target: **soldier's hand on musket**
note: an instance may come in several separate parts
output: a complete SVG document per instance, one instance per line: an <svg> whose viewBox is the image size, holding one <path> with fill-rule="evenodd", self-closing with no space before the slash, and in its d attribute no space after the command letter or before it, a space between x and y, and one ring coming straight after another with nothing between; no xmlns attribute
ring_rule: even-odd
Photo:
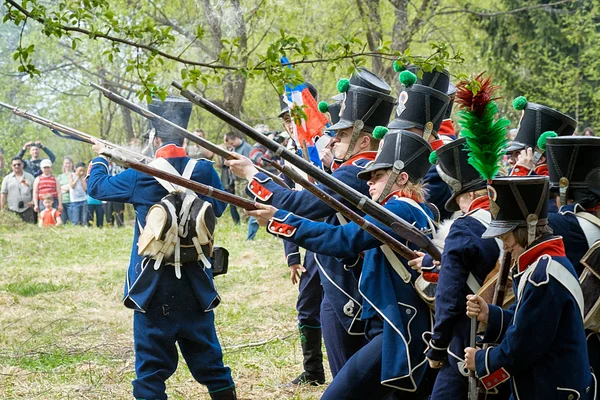
<svg viewBox="0 0 600 400"><path fill-rule="evenodd" d="M278 209L272 206L259 203L254 203L258 210L243 210L247 215L255 217L260 226L267 226L269 222L275 213Z"/></svg>
<svg viewBox="0 0 600 400"><path fill-rule="evenodd" d="M427 358L428 361L431 368L436 369L437 369L441 368L444 364L444 362L442 361L434 360Z"/></svg>
<svg viewBox="0 0 600 400"><path fill-rule="evenodd" d="M465 348L465 364L466 368L472 371L476 371L476 366L475 361L476 353L481 350L479 349L474 348L470 347L466 347L468 348Z"/></svg>
<svg viewBox="0 0 600 400"><path fill-rule="evenodd" d="M425 253L417 251L413 251L417 256L417 258L408 261L409 266L414 270L415 270L420 273L421 273L422 263Z"/></svg>
<svg viewBox="0 0 600 400"><path fill-rule="evenodd" d="M300 264L295 264L290 266L290 276L291 280L294 285L298 283L299 283L301 274L300 273L300 272L305 273L306 269Z"/></svg>
<svg viewBox="0 0 600 400"><path fill-rule="evenodd" d="M527 148L523 150L522 150L518 157L517 162L516 164L519 165L523 166L531 170L534 168L534 164L533 160L534 158L533 149L531 148Z"/></svg>
<svg viewBox="0 0 600 400"><path fill-rule="evenodd" d="M225 161L225 165L229 166L232 173L236 175L237 177L245 179L250 180L252 179L254 175L258 173L257 169L249 158L239 155L235 155L239 158L235 159Z"/></svg>
<svg viewBox="0 0 600 400"><path fill-rule="evenodd" d="M467 301L466 305L467 311L466 313L468 317L476 317L477 321L487 323L489 316L489 307L487 303L481 296L475 295L467 295Z"/></svg>
<svg viewBox="0 0 600 400"><path fill-rule="evenodd" d="M106 146L102 143L99 141L94 140L94 144L92 147L93 151L100 155L106 148Z"/></svg>

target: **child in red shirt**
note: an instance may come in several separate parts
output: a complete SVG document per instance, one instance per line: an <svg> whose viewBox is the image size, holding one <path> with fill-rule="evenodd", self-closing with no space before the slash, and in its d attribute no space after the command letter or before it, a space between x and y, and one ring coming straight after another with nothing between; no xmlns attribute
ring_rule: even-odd
<svg viewBox="0 0 600 400"><path fill-rule="evenodd" d="M44 195L43 202L45 209L40 213L38 223L40 227L57 226L62 225L61 212L53 208L53 203L54 199L52 194Z"/></svg>

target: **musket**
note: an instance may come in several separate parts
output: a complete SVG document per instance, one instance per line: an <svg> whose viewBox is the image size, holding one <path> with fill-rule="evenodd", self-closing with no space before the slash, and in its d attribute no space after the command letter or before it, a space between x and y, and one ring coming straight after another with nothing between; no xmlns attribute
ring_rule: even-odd
<svg viewBox="0 0 600 400"><path fill-rule="evenodd" d="M113 152L112 149L104 149L101 154L112 159L115 163L127 168L130 168L154 177L164 180L192 191L247 210L257 210L255 202L216 188L166 172L160 169L128 159L121 154Z"/></svg>
<svg viewBox="0 0 600 400"><path fill-rule="evenodd" d="M112 159L115 163L164 180L177 185L201 194L233 205L248 210L256 210L257 208L253 201L237 196L211 186L199 183L158 169L138 161L139 158L148 161L151 159L136 152L122 147L105 140L100 139L62 124L55 123L44 118L19 110L15 107L0 102L0 105L10 109L17 115L29 120L90 144L100 143L106 147L101 154ZM126 154L135 156L136 160L128 159Z"/></svg>
<svg viewBox="0 0 600 400"><path fill-rule="evenodd" d="M475 371L469 371L469 375L468 380L469 385L468 400L478 400L480 393L478 387L478 381L475 375ZM477 324L477 317L471 317L470 332L470 336L469 347L475 348L476 344Z"/></svg>
<svg viewBox="0 0 600 400"><path fill-rule="evenodd" d="M332 177L324 171L314 166L309 162L296 155L274 141L264 136L248 125L199 95L187 89L183 89L180 83L175 81L171 84L180 91L181 95L248 136L265 147L276 155L289 162L333 191L337 193L356 207L391 228L403 238L415 244L428 253L436 260L440 260L441 254L439 250L427 236L418 229L364 195L342 182Z"/></svg>
<svg viewBox="0 0 600 400"><path fill-rule="evenodd" d="M413 251L409 248L377 226L368 221L357 213L333 197L311 182L289 166L285 165L283 166L272 160L268 160L262 159L313 194L332 208L340 213L345 217L356 224L362 229L369 233L384 244L388 245L392 250L409 260L417 257Z"/></svg>
<svg viewBox="0 0 600 400"><path fill-rule="evenodd" d="M226 150L221 147L214 144L206 139L194 134L186 129L144 108L105 88L94 83L90 83L90 86L102 92L105 97L111 101L124 107L144 117L149 120L163 123L174 129L177 134L222 157L227 160L237 159L235 154ZM255 166L262 172L271 177L278 185L289 188L282 179L260 167L261 166Z"/></svg>
<svg viewBox="0 0 600 400"><path fill-rule="evenodd" d="M503 258L500 263L500 267L498 271L498 279L495 286L491 305L492 304L498 306L501 308L503 307L510 269L512 262L511 252L504 251ZM485 400L487 397L487 391L482 386L480 382L477 382L477 400ZM482 347L485 349L490 346L486 344Z"/></svg>
<svg viewBox="0 0 600 400"><path fill-rule="evenodd" d="M91 144L100 143L106 147L115 149L124 154L127 154L135 160L147 163L151 161L152 159L134 151L88 134L67 126L50 120L20 109L14 106L1 102L0 101L0 106L4 107L12 111L16 115L20 117L50 128L57 136L64 138L68 138ZM57 132L60 132L67 135L67 137L61 135Z"/></svg>

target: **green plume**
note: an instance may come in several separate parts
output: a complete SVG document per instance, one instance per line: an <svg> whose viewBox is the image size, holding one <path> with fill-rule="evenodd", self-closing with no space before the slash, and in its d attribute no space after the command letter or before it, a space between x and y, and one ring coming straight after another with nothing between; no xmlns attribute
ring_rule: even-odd
<svg viewBox="0 0 600 400"><path fill-rule="evenodd" d="M318 109L321 113L325 113L328 112L328 106L329 106L327 102L325 101L320 101L318 104Z"/></svg>
<svg viewBox="0 0 600 400"><path fill-rule="evenodd" d="M393 67L395 72L399 73L407 69L406 68L406 67L397 60L395 62L394 60Z"/></svg>
<svg viewBox="0 0 600 400"><path fill-rule="evenodd" d="M537 142L537 147L544 152L546 151L546 146L548 137L549 138L556 137L558 136L556 132L552 131L545 131L540 137Z"/></svg>
<svg viewBox="0 0 600 400"><path fill-rule="evenodd" d="M527 104L527 100L526 97L522 96L519 96L513 100L513 106L515 110L519 111L524 110Z"/></svg>
<svg viewBox="0 0 600 400"><path fill-rule="evenodd" d="M479 117L472 111L468 109L461 110L458 114L459 122L462 127L461 136L466 138L466 146L468 153L468 163L474 167L480 174L482 178L489 181L495 177L500 168L500 162L504 155L507 143L506 134L506 128L510 123L509 119L504 118L494 121L494 117L498 110L497 104L491 100L485 107L483 114Z"/></svg>
<svg viewBox="0 0 600 400"><path fill-rule="evenodd" d="M437 161L438 159L436 151L434 151L430 153L429 158L429 162L433 165L437 164Z"/></svg>
<svg viewBox="0 0 600 400"><path fill-rule="evenodd" d="M344 78L343 78L339 80L337 84L337 89L340 93L344 93L348 91L350 85L350 81L348 79Z"/></svg>
<svg viewBox="0 0 600 400"><path fill-rule="evenodd" d="M413 85L417 80L417 76L413 73L411 71L405 70L400 73L399 78L400 81L404 86L409 87Z"/></svg>
<svg viewBox="0 0 600 400"><path fill-rule="evenodd" d="M389 129L383 126L376 126L374 129L372 134L375 139L381 139L388 133Z"/></svg>

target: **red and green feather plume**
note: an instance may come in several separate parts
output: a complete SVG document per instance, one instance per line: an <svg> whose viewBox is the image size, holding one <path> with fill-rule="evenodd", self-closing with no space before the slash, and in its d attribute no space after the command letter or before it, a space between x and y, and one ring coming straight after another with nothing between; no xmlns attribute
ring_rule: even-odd
<svg viewBox="0 0 600 400"><path fill-rule="evenodd" d="M490 77L483 78L483 72L473 79L460 81L457 85L455 101L461 109L458 113L458 121L462 128L460 135L466 139L466 149L468 153L468 162L479 172L483 179L490 181L498 174L507 143L506 128L511 122L505 118L493 120L498 110L496 102L498 98L493 96L498 87L492 85Z"/></svg>

